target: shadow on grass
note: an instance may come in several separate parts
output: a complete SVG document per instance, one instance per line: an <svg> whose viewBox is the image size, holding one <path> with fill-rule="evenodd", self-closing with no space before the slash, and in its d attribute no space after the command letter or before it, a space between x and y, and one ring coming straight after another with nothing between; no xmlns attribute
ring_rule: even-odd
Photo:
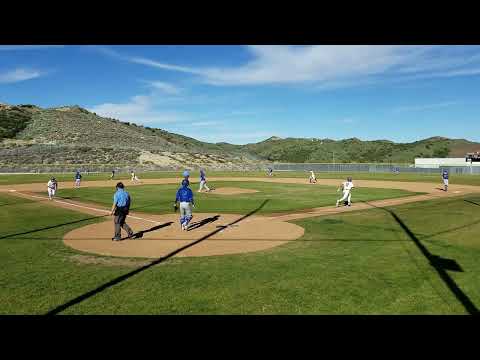
<svg viewBox="0 0 480 360"><path fill-rule="evenodd" d="M143 266L128 273L120 276L102 285L63 304L47 312L46 315L55 315L103 291L128 279L156 265L165 261L183 251L211 237L221 231L226 227L236 224L258 212L264 207L269 200L264 200L260 206L247 214L227 225L211 232L187 245L181 247L170 253L151 262L147 265Z"/></svg>
<svg viewBox="0 0 480 360"><path fill-rule="evenodd" d="M470 200L464 199L465 202L478 206L480 206L480 204Z"/></svg>
<svg viewBox="0 0 480 360"><path fill-rule="evenodd" d="M450 276L447 272L447 270L460 272L464 271L455 260L443 258L432 254L420 241L408 227L398 216L395 212L386 208L379 207L372 204L368 204L374 207L385 211L389 213L413 242L429 262L452 293L463 306L468 313L472 315L478 315L479 311L474 304L469 298L460 288Z"/></svg>
<svg viewBox="0 0 480 360"><path fill-rule="evenodd" d="M10 238L18 236L30 234L43 231L52 229L64 226L78 223L83 222L94 219L98 219L100 218L107 217L110 215L106 214L108 215L103 215L90 217L83 219L69 222L50 226L38 229L28 231L20 233L12 234L0 237L0 241L2 239Z"/></svg>

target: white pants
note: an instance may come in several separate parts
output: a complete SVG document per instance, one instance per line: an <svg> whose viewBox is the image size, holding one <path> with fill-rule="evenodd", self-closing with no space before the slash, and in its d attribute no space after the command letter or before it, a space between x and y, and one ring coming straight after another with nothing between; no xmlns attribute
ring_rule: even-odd
<svg viewBox="0 0 480 360"><path fill-rule="evenodd" d="M51 188L47 188L48 190L48 194L49 198L53 197L55 196L56 190Z"/></svg>
<svg viewBox="0 0 480 360"><path fill-rule="evenodd" d="M448 186L448 179L443 179L444 185L447 186Z"/></svg>
<svg viewBox="0 0 480 360"><path fill-rule="evenodd" d="M180 202L180 208L179 206L180 212L180 224L183 225L188 225L192 218L192 207L190 202Z"/></svg>
<svg viewBox="0 0 480 360"><path fill-rule="evenodd" d="M316 182L316 178L311 176L310 175L310 180L309 178L310 182Z"/></svg>
<svg viewBox="0 0 480 360"><path fill-rule="evenodd" d="M350 205L351 201L351 195L350 191L345 191L343 193L343 197L337 201L340 202L347 200Z"/></svg>
<svg viewBox="0 0 480 360"><path fill-rule="evenodd" d="M204 187L207 191L211 191L210 190L207 185L205 180L201 180L203 181L200 181L200 186L198 191L200 192Z"/></svg>
<svg viewBox="0 0 480 360"><path fill-rule="evenodd" d="M81 186L80 185L81 180L80 179L76 179L75 181L75 185L77 186Z"/></svg>

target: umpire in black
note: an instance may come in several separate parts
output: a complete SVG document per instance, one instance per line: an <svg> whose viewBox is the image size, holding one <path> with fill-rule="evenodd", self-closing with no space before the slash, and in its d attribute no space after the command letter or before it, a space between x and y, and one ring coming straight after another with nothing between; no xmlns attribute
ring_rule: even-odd
<svg viewBox="0 0 480 360"><path fill-rule="evenodd" d="M116 186L116 191L113 198L113 203L112 208L111 215L114 215L114 222L115 234L112 240L115 241L121 241L121 227L127 232L129 238L133 238L134 234L132 230L126 223L126 218L129 212L131 201L130 195L124 188L124 184L120 181Z"/></svg>

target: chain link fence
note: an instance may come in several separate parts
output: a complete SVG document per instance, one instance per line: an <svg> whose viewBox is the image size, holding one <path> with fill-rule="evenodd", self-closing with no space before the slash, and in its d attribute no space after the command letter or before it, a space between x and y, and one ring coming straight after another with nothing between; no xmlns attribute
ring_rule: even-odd
<svg viewBox="0 0 480 360"><path fill-rule="evenodd" d="M438 168L418 168L409 165L371 164L341 164L309 163L275 163L270 166L276 171L308 171L312 170L316 172L352 172L387 173L408 173L431 174L437 174L446 169L452 174L463 174L480 175L480 166L465 166L461 167L455 166L442 166Z"/></svg>

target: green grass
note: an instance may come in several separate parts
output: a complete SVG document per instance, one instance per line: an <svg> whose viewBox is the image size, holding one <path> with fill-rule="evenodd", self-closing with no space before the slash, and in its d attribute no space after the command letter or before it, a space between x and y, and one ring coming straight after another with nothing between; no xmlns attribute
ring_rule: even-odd
<svg viewBox="0 0 480 360"><path fill-rule="evenodd" d="M323 206L333 206L338 198L341 197L341 193L336 192L336 188L331 186L269 183L259 182L212 182L209 186L222 187L234 187L257 190L257 193L241 194L233 196L215 195L215 191L208 193L197 193L197 185L192 186L196 206L195 211L200 212L239 213L244 214L258 207L267 198L268 202L258 213L263 214L292 211ZM132 198L132 210L138 209L140 211L150 213L171 213L178 185L154 185L126 186ZM94 202L107 207L111 206L114 191L110 188L100 188L86 187L78 189L66 189L58 192L59 196L82 201ZM391 189L357 188L352 195L352 202L368 201L420 194L401 190Z"/></svg>
<svg viewBox="0 0 480 360"><path fill-rule="evenodd" d="M379 209L295 221L307 230L301 239L266 251L238 255L195 258L174 258L148 269L65 310L62 314L464 314L465 310L458 300L448 289L418 249L390 214ZM82 214L0 194L0 217L3 221L0 239L0 259L2 266L0 277L0 314L42 314L135 269L125 266L78 264L71 259L79 253L62 245L61 238L69 230L98 220ZM480 308L480 242L477 237L480 230L480 196L474 195L390 207L432 254L455 260L464 272L447 271L458 287ZM82 222L66 225L60 225L75 221ZM22 235L14 234L35 231Z"/></svg>
<svg viewBox="0 0 480 360"><path fill-rule="evenodd" d="M402 173L398 174L382 173L356 172L351 173L343 172L334 172L328 173L316 172L317 179L343 179L350 175L357 180L401 181L441 183L440 174L416 174ZM73 181L74 172L65 174L16 174L0 175L0 185L46 182L54 175L59 181ZM266 177L266 172L237 172L233 171L227 172L223 171L213 172L206 174L210 177ZM473 185L480 186L480 176L472 175L450 174L450 184ZM166 172L137 172L140 179L168 178L181 177L181 171L175 172L170 171ZM309 176L309 172L291 171L278 171L274 173L274 178L304 178L307 180ZM111 173L102 173L96 174L83 175L83 180L93 181L100 180L108 180ZM130 174L117 174L115 179L122 180L130 179ZM197 179L199 174L195 171L191 173L191 179Z"/></svg>

